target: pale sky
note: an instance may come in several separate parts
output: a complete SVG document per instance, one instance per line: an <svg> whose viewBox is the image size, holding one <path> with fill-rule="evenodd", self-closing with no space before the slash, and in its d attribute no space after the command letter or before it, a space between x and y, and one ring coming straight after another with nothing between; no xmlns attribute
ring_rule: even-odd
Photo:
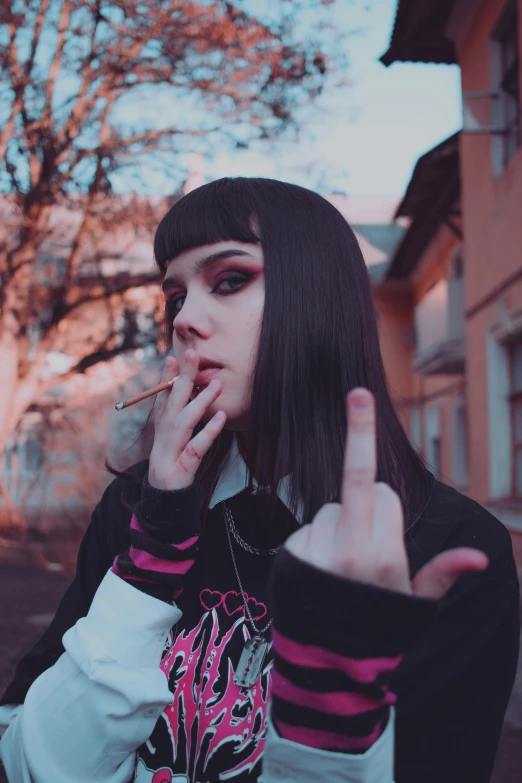
<svg viewBox="0 0 522 783"><path fill-rule="evenodd" d="M218 147L213 157L204 160L204 177L209 180L224 176L267 176L297 183L324 193L338 191L351 195L402 195L418 157L461 127L460 72L457 66L397 63L386 69L378 60L388 47L397 0L338 0L328 8L333 9L338 23L346 30L360 27L364 30L360 35L348 38L346 44L350 65L348 73L351 84L321 97L310 122L303 130L301 143L275 143L271 146L258 144L253 149L228 151ZM123 176L112 176L116 190L135 190L159 195L173 193L174 171L158 171L145 173L143 188ZM125 110L129 119L134 112L143 114L144 106L134 98ZM186 166L189 160L185 154L181 160Z"/></svg>
<svg viewBox="0 0 522 783"><path fill-rule="evenodd" d="M387 50L397 4L396 0L376 0L365 20L367 33L349 43L351 85L329 102L331 111L319 113L313 128L316 138L315 142L295 150L284 150L276 157L246 152L218 156L208 167L208 176L212 178L229 175L272 176L315 188L313 177L299 170L297 161L316 159L320 169L333 180L338 189L352 195L398 195L403 194L418 156L461 128L460 69L456 66L409 63L396 63L387 69L377 59ZM339 6L346 6L347 17L352 17L354 10L348 3L338 0Z"/></svg>

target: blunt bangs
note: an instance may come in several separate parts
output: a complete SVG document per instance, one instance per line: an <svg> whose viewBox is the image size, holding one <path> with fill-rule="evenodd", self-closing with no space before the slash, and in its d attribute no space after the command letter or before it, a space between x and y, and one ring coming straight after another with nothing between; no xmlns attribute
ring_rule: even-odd
<svg viewBox="0 0 522 783"><path fill-rule="evenodd" d="M260 238L254 228L258 223L254 196L249 179L237 177L221 179L202 186L189 193L177 202L162 219L157 229L154 240L154 258L160 270L164 273L169 262L184 251L196 247L232 240L248 243L260 242Z"/></svg>

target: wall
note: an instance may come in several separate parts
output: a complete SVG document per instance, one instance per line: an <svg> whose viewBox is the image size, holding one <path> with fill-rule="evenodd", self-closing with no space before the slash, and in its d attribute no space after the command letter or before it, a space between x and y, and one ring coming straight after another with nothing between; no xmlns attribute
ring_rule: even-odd
<svg viewBox="0 0 522 783"><path fill-rule="evenodd" d="M465 490L467 485L467 477L455 473L454 456L455 406L466 397L464 375L445 375L423 376L413 371L412 364L417 353L445 336L445 324L447 317L447 299L443 296L436 296L438 288L443 287L450 272L451 260L461 240L443 224L427 246L410 281L390 281L374 289L374 302L379 315L382 354L394 405L414 446L430 462L433 456L431 437L437 433L440 439L440 478ZM426 309L425 305L431 298L433 305Z"/></svg>
<svg viewBox="0 0 522 783"><path fill-rule="evenodd" d="M491 342L491 331L501 316L499 305L508 311L522 303L522 283L518 281L506 286L504 291L495 294L495 289L522 269L522 148L517 152L500 175L494 176L493 159L495 141L490 134L475 135L461 134L461 166L463 219L465 243L466 294L467 323L466 327L468 379L467 397L470 433L470 495L482 503L487 503L498 490L500 465L492 438L502 425L503 414L497 386L502 381L495 363L495 344ZM462 91L491 89L492 82L490 71L490 38L505 4L504 0L491 0L481 5L465 39L460 43L458 52L462 73ZM522 53L522 0L518 0L519 28L519 48ZM480 306L489 295L493 301Z"/></svg>

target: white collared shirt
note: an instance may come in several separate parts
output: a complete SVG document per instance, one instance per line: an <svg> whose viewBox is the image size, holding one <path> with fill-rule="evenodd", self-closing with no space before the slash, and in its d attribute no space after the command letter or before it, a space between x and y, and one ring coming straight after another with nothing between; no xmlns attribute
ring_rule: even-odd
<svg viewBox="0 0 522 783"><path fill-rule="evenodd" d="M233 442L225 463L222 468L217 484L209 504L210 510L219 503L238 494L248 486L248 469L239 451L236 437L234 436ZM290 487L291 475L289 474L280 481L277 492L278 496L291 512L290 501ZM302 523L303 515L302 503L299 504L295 517L299 523ZM253 478L254 493L259 490L259 484Z"/></svg>

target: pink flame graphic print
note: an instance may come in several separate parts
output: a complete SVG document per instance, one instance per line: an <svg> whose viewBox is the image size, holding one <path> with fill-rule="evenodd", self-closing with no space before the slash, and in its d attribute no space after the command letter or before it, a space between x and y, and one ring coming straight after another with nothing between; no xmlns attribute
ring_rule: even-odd
<svg viewBox="0 0 522 783"><path fill-rule="evenodd" d="M180 633L164 656L161 667L174 690L173 703L163 713L168 722L173 745L173 760L175 761L181 744L186 744L186 759L197 759L197 767L204 771L214 756L227 746L231 749L226 755L231 764L219 779L233 779L249 772L261 758L266 730L266 713L271 691L271 663L266 664L256 686L250 689L242 688L234 683L234 668L230 659L230 643L234 637L233 649L241 648L250 637L243 610L226 600L235 598L226 593L218 605L203 614L196 628ZM219 621L220 615L225 629L231 621L231 615L239 615L227 630L221 630ZM257 604L261 616L267 612L264 604ZM204 600L203 592L201 598L202 605L209 609L208 602Z"/></svg>

